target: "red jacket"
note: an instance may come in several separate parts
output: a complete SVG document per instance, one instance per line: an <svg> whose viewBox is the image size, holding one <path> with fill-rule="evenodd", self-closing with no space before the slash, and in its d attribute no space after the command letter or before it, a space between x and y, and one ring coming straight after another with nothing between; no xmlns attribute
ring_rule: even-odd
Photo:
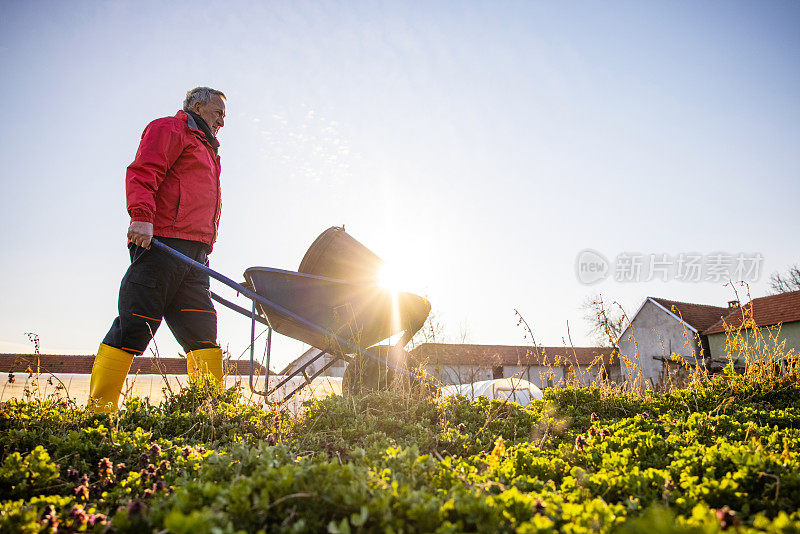
<svg viewBox="0 0 800 534"><path fill-rule="evenodd" d="M186 239L206 243L210 251L217 236L221 205L220 174L221 169L219 157L193 119L183 111L179 111L175 116L156 119L145 128L135 159L127 169L126 178L127 209L132 221L153 222L155 236Z"/></svg>

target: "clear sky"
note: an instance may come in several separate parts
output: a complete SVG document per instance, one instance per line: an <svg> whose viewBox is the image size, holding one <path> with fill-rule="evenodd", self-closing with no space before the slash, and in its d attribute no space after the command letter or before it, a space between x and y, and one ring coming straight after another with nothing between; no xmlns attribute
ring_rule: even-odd
<svg viewBox="0 0 800 534"><path fill-rule="evenodd" d="M0 10L0 96L2 100L0 246L0 352L33 351L23 332L37 332L43 352L93 354L116 314L116 293L127 264L124 174L148 121L177 112L188 88L209 85L227 93L228 118L221 132L223 207L219 241L211 257L212 267L238 280L246 267L260 265L295 270L312 240L328 226L345 224L348 232L405 273L408 287L428 296L451 341L496 344L526 344L513 310L522 312L540 344L561 346L569 332L575 345L591 344L580 304L598 292L634 313L647 295L723 306L734 294L721 280L615 281L614 276L588 287L576 277L576 258L583 249L593 249L613 262L622 253L669 255L761 254L760 277L749 285L753 297L768 294L768 275L799 262L798 235L800 228L800 4L796 2L399 2L5 2ZM225 309L220 310L220 341L237 357L249 343L249 320ZM273 359L279 367L303 352L296 342L278 339ZM156 337L161 354L174 355L179 348L165 327Z"/></svg>

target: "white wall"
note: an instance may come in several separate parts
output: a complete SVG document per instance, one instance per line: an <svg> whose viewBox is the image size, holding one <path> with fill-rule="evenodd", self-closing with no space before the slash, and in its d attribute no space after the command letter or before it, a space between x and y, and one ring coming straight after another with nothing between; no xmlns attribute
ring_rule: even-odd
<svg viewBox="0 0 800 534"><path fill-rule="evenodd" d="M630 361L631 367L627 367L624 357L621 362L623 378L639 387L652 388L653 384L658 385L661 379L664 366L663 358L670 358L670 354L676 354L689 363L694 364L700 360L700 349L696 335L688 326L682 323L651 301L647 300L620 339L620 353Z"/></svg>
<svg viewBox="0 0 800 534"><path fill-rule="evenodd" d="M428 375L438 380L443 384L456 384L469 383L484 380L492 379L492 368L488 367L468 365L439 366L427 365L423 368Z"/></svg>

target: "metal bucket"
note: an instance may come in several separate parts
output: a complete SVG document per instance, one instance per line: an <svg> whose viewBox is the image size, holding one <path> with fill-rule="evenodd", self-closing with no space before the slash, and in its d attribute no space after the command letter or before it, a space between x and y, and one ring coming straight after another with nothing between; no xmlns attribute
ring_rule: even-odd
<svg viewBox="0 0 800 534"><path fill-rule="evenodd" d="M346 233L343 227L331 227L318 236L309 248L301 262L298 271L302 273L359 283L376 284L383 261L376 255L353 237Z"/></svg>

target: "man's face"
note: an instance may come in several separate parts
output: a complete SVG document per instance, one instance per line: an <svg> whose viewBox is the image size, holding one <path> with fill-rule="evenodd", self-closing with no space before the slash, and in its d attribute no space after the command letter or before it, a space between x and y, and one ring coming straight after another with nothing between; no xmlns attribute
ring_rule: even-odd
<svg viewBox="0 0 800 534"><path fill-rule="evenodd" d="M208 103L202 103L196 102L193 106L192 110L203 118L208 125L214 135L216 136L220 128L224 126L225 110L225 101L218 95L213 95L211 99Z"/></svg>

